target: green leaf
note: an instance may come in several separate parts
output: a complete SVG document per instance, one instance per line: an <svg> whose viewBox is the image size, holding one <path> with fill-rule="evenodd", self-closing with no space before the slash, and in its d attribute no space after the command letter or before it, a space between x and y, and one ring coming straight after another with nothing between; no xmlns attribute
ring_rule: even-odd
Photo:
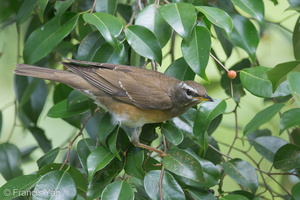
<svg viewBox="0 0 300 200"><path fill-rule="evenodd" d="M250 200L244 196L235 194L231 194L229 195L223 196L218 199L220 200Z"/></svg>
<svg viewBox="0 0 300 200"><path fill-rule="evenodd" d="M106 140L110 133L114 130L116 126L114 122L112 120L111 116L109 112L107 112L103 117L100 122L98 132L98 137L102 145L106 146Z"/></svg>
<svg viewBox="0 0 300 200"><path fill-rule="evenodd" d="M129 149L126 155L126 161L125 170L126 174L130 175L142 180L144 178L145 174L144 170L143 169L144 159L145 161L144 151L139 148L135 147Z"/></svg>
<svg viewBox="0 0 300 200"><path fill-rule="evenodd" d="M192 33L189 41L183 40L181 46L182 51L184 59L189 65L193 71L205 80L208 81L208 79L205 73L205 69L206 69L208 63L211 46L211 42L210 33L205 27L200 26L196 26L193 31Z"/></svg>
<svg viewBox="0 0 300 200"><path fill-rule="evenodd" d="M87 111L90 108L85 107L72 111L68 109L68 100L66 99L52 106L49 111L48 110L47 116L53 118L70 118L70 117L78 115L83 113Z"/></svg>
<svg viewBox="0 0 300 200"><path fill-rule="evenodd" d="M24 0L20 8L17 13L17 25L19 26L31 17L32 14L36 8L38 1L39 0Z"/></svg>
<svg viewBox="0 0 300 200"><path fill-rule="evenodd" d="M199 182L204 182L204 176L202 167L198 160L188 152L181 150L174 150L176 149L169 151L168 155L163 158L162 163L166 169L180 176Z"/></svg>
<svg viewBox="0 0 300 200"><path fill-rule="evenodd" d="M89 108L89 102L90 98L84 94L76 90L73 90L68 96L67 100L68 110L69 111L73 112L76 111L80 111L80 112L85 109L88 110Z"/></svg>
<svg viewBox="0 0 300 200"><path fill-rule="evenodd" d="M49 0L38 0L37 7L38 5L38 15L41 22L44 23L44 15L45 9L47 5Z"/></svg>
<svg viewBox="0 0 300 200"><path fill-rule="evenodd" d="M44 57L54 49L73 29L76 24L78 19L78 15L74 13L66 13L59 17L55 17L46 23L41 27L32 32L28 38L25 43L23 52L25 63L32 64L38 61Z"/></svg>
<svg viewBox="0 0 300 200"><path fill-rule="evenodd" d="M150 59L154 60L160 64L161 64L162 60L162 52L160 44L157 39L155 35L148 29L142 26L136 25L130 25L132 26L128 26L125 30L125 35L129 44L134 50L136 52L142 56Z"/></svg>
<svg viewBox="0 0 300 200"><path fill-rule="evenodd" d="M120 199L125 200L130 200L134 199L134 193L132 188L130 184L129 184L124 181L119 181L121 180L114 182L105 187L101 195L101 199L104 200Z"/></svg>
<svg viewBox="0 0 300 200"><path fill-rule="evenodd" d="M52 163L56 158L60 150L60 148L58 147L53 149L52 149L45 154L37 160L38 167L41 168L47 164Z"/></svg>
<svg viewBox="0 0 300 200"><path fill-rule="evenodd" d="M291 109L283 113L280 117L280 134L287 129L292 127L299 126L300 126L300 108L294 108L296 109Z"/></svg>
<svg viewBox="0 0 300 200"><path fill-rule="evenodd" d="M300 164L300 147L292 144L287 144L279 148L279 149L276 153L274 159L274 168L277 169L286 170L286 171L299 168Z"/></svg>
<svg viewBox="0 0 300 200"><path fill-rule="evenodd" d="M62 171L56 170L58 171L53 171L43 175L37 183L33 191L33 194L38 194L40 195L35 195L31 198L34 200L41 199L74 199L77 193L76 188L76 186L72 177L67 171Z"/></svg>
<svg viewBox="0 0 300 200"><path fill-rule="evenodd" d="M88 182L90 182L96 172L102 169L106 166L112 161L115 156L110 152L105 149L103 146L99 147L90 153L88 157L87 158L87 162L88 178Z"/></svg>
<svg viewBox="0 0 300 200"><path fill-rule="evenodd" d="M259 154L272 163L273 163L275 154L281 146L282 146L288 143L283 139L278 137L270 136L262 136L257 138L252 142L254 147Z"/></svg>
<svg viewBox="0 0 300 200"><path fill-rule="evenodd" d="M1 134L2 128L3 124L2 126L3 122L3 117L1 109L0 111L0 137L1 139Z"/></svg>
<svg viewBox="0 0 300 200"><path fill-rule="evenodd" d="M48 139L46 135L44 130L38 127L28 127L29 130L33 136L36 140L39 146L43 151L44 152L48 152L52 147L51 140Z"/></svg>
<svg viewBox="0 0 300 200"><path fill-rule="evenodd" d="M97 0L95 8L95 11L99 13L101 12L106 13L113 15L115 14L117 6L117 0Z"/></svg>
<svg viewBox="0 0 300 200"><path fill-rule="evenodd" d="M39 179L41 177L38 175L22 175L24 176L19 176L10 180L0 187L0 199L3 200L9 200L19 196L23 196L22 194L26 192L31 190Z"/></svg>
<svg viewBox="0 0 300 200"><path fill-rule="evenodd" d="M111 135L111 136L108 141L109 149L114 155L116 157L121 161L122 160L119 154L119 151L121 150L118 150L117 145L117 141L119 133L119 126L116 128L115 128Z"/></svg>
<svg viewBox="0 0 300 200"><path fill-rule="evenodd" d="M241 9L245 12L247 13L256 19L260 24L264 25L264 4L262 0L258 0L254 1L250 0L232 0L233 4Z"/></svg>
<svg viewBox="0 0 300 200"><path fill-rule="evenodd" d="M191 34L196 21L197 14L193 5L185 3L171 3L160 7L159 10L160 13L165 20L187 43L189 43Z"/></svg>
<svg viewBox="0 0 300 200"><path fill-rule="evenodd" d="M292 196L295 200L298 199L300 199L300 182L297 183L293 186L291 190Z"/></svg>
<svg viewBox="0 0 300 200"><path fill-rule="evenodd" d="M249 190L253 193L255 193L258 187L258 178L254 167L249 163L240 159L233 159L229 161L224 163L223 162L223 166L224 172L236 182L242 186Z"/></svg>
<svg viewBox="0 0 300 200"><path fill-rule="evenodd" d="M174 178L169 172L165 171L163 175L162 182L162 188L163 192L162 195L163 195L162 199L169 199L184 200L186 199L183 191L179 184L178 184ZM160 198L159 184L161 172L160 170L154 170L147 173L144 179L144 186L147 193L152 200L159 200Z"/></svg>
<svg viewBox="0 0 300 200"><path fill-rule="evenodd" d="M105 63L120 64L124 64L125 62L126 55L125 48L123 44L120 44L120 49L115 49L107 43L104 43L96 52L92 60L94 62Z"/></svg>
<svg viewBox="0 0 300 200"><path fill-rule="evenodd" d="M172 32L172 28L166 22L159 13L158 10L158 6L154 4L150 4L150 5L142 9L140 13L138 15L135 20L135 25L140 25L145 27L152 31L155 35L160 43L161 47L164 47L170 39Z"/></svg>
<svg viewBox="0 0 300 200"><path fill-rule="evenodd" d="M257 130L260 126L269 121L286 105L284 104L274 104L262 110L255 115L252 119L246 126L243 133L245 135L249 134Z"/></svg>
<svg viewBox="0 0 300 200"><path fill-rule="evenodd" d="M240 15L234 15L230 17L232 17L234 25L234 28L231 34L229 39L232 44L241 48L245 50L249 55L253 63L256 59L256 51L259 41L259 36L255 27L250 20Z"/></svg>
<svg viewBox="0 0 300 200"><path fill-rule="evenodd" d="M267 72L268 78L271 82L273 87L273 92L275 92L275 91L280 84L286 80L287 80L287 76L290 72L295 71L300 71L300 61L290 61L292 62L281 63L275 66L274 68Z"/></svg>
<svg viewBox="0 0 300 200"><path fill-rule="evenodd" d="M119 45L120 43L117 38L121 33L123 26L119 19L112 15L105 13L84 13L83 18L86 22L95 26L100 32L105 39L110 45L116 49L120 49Z"/></svg>
<svg viewBox="0 0 300 200"><path fill-rule="evenodd" d="M191 69L187 63L184 59L183 57L182 57L178 59L174 61L176 62L171 63L164 73L175 78L179 80L194 80L195 76L195 74Z"/></svg>
<svg viewBox="0 0 300 200"><path fill-rule="evenodd" d="M195 200L217 200L217 196L216 198L210 191L204 190L197 188L190 188L186 189L186 190L191 197Z"/></svg>
<svg viewBox="0 0 300 200"><path fill-rule="evenodd" d="M230 16L224 11L220 9L215 7L201 6L196 6L196 9L203 13L207 18L207 19L215 25L225 30L229 36L233 28L233 22Z"/></svg>
<svg viewBox="0 0 300 200"><path fill-rule="evenodd" d="M288 80L290 91L291 91L293 96L295 100L298 105L299 108L300 106L300 86L299 88L300 82L300 72L292 72L290 73L289 73L287 78Z"/></svg>
<svg viewBox="0 0 300 200"><path fill-rule="evenodd" d="M249 68L243 69L240 73L240 78L243 85L249 92L256 96L261 97L268 98L272 98L286 96L290 94L290 90L288 88L287 82L283 82L277 89L274 94L272 91L272 85L271 81L267 78L267 74L271 69L266 67L258 66L256 67Z"/></svg>
<svg viewBox="0 0 300 200"><path fill-rule="evenodd" d="M97 147L97 140L90 138L83 138L85 139L81 139L77 144L77 153L81 164L84 170L87 172L87 159L90 153L96 149Z"/></svg>
<svg viewBox="0 0 300 200"><path fill-rule="evenodd" d="M293 45L294 55L296 60L300 60L300 49L299 51L300 47L300 19L299 17L294 28L292 40L293 40Z"/></svg>
<svg viewBox="0 0 300 200"><path fill-rule="evenodd" d="M184 136L181 130L179 129L171 123L170 123L167 122L162 124L161 129L162 134L166 137L167 140L171 142L171 143L175 145L179 145L183 140Z"/></svg>
<svg viewBox="0 0 300 200"><path fill-rule="evenodd" d="M14 145L9 143L4 143L0 144L0 158L1 162L0 163L0 171L3 177L7 180L9 180L15 177L22 175L21 164L22 160L21 159L21 153L19 149Z"/></svg>
<svg viewBox="0 0 300 200"><path fill-rule="evenodd" d="M59 17L64 14L69 7L73 4L74 0L66 0L64 1L57 1L56 0L55 5L54 7L56 12L55 11L55 15Z"/></svg>

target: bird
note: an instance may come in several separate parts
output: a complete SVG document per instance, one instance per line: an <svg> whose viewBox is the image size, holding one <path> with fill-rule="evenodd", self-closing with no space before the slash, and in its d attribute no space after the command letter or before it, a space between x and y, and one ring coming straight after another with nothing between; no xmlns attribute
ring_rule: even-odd
<svg viewBox="0 0 300 200"><path fill-rule="evenodd" d="M91 98L101 107L109 111L115 124L118 124L131 134L130 138L131 143L138 147L153 151L164 157L166 153L160 150L142 143L138 139L144 124L164 122L165 121L178 116L182 114L192 107L204 101L214 101L211 97L207 95L205 88L200 84L191 80L182 81L160 72L138 67L124 65L105 63L100 63L70 59L65 59L61 63L67 70L60 70L47 68L24 64L17 64L17 68L13 71L17 75L27 76L44 79L65 84L77 90Z"/></svg>

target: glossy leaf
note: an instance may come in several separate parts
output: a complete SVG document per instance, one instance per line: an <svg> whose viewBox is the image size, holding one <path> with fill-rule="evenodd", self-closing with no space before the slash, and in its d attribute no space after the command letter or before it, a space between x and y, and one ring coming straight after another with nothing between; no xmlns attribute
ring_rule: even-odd
<svg viewBox="0 0 300 200"><path fill-rule="evenodd" d="M264 109L257 113L245 127L243 132L245 136L246 135L249 134L257 130L260 126L269 121L286 105L284 104L274 104Z"/></svg>
<svg viewBox="0 0 300 200"><path fill-rule="evenodd" d="M85 112L90 108L86 107L83 107L79 109L72 111L68 109L68 100L66 99L58 103L51 107L47 114L48 117L55 118L67 118L81 114Z"/></svg>
<svg viewBox="0 0 300 200"><path fill-rule="evenodd" d="M93 57L92 61L94 62L105 63L120 64L124 64L126 55L125 48L123 44L120 44L120 49L115 49L107 43L104 44L98 49Z"/></svg>
<svg viewBox="0 0 300 200"><path fill-rule="evenodd" d="M104 200L120 199L125 200L130 200L134 199L134 193L132 187L127 182L123 181L117 181L108 185L104 190L101 195L101 199Z"/></svg>
<svg viewBox="0 0 300 200"><path fill-rule="evenodd" d="M300 50L299 52L300 46L300 19L299 17L294 28L293 35L292 40L293 38L293 45L294 55L296 59L296 60L300 60Z"/></svg>
<svg viewBox="0 0 300 200"><path fill-rule="evenodd" d="M59 17L66 12L67 9L71 6L74 1L75 0L67 0L63 1L57 1L56 0L55 5L54 7L56 12L55 11L55 15Z"/></svg>
<svg viewBox="0 0 300 200"><path fill-rule="evenodd" d="M145 174L144 170L143 169L143 164L145 159L144 152L139 148L135 147L129 149L126 155L126 161L125 170L126 174L131 175L142 180L144 178Z"/></svg>
<svg viewBox="0 0 300 200"><path fill-rule="evenodd" d="M274 168L277 169L286 170L290 170L294 169L299 168L300 164L300 147L292 144L287 144L279 148L279 149L276 153L274 159Z"/></svg>
<svg viewBox="0 0 300 200"><path fill-rule="evenodd" d="M38 15L41 22L44 23L44 12L49 0L38 0L38 5L37 3L38 7Z"/></svg>
<svg viewBox="0 0 300 200"><path fill-rule="evenodd" d="M100 122L99 124L98 135L100 141L105 147L106 145L106 140L110 133L114 130L116 126L114 122L112 120L110 113L107 112L103 117Z"/></svg>
<svg viewBox="0 0 300 200"><path fill-rule="evenodd" d="M58 147L53 149L52 149L45 154L37 160L38 167L41 168L45 165L50 163L54 162L54 161L56 158L60 150L60 148Z"/></svg>
<svg viewBox="0 0 300 200"><path fill-rule="evenodd" d="M158 6L154 4L150 4L150 5L144 8L138 15L135 20L135 24L143 26L147 28L153 32L157 38L160 43L161 47L164 47L170 39L172 32L172 28L166 22L159 13L158 11L159 7Z"/></svg>
<svg viewBox="0 0 300 200"><path fill-rule="evenodd" d="M88 182L90 182L96 172L102 169L110 163L115 156L110 152L105 149L103 146L99 147L90 153L88 157L87 158L87 162L88 178Z"/></svg>
<svg viewBox="0 0 300 200"><path fill-rule="evenodd" d="M196 21L196 15L195 8L193 5L185 3L171 3L160 7L159 10L160 13L165 20L189 45L191 33Z"/></svg>
<svg viewBox="0 0 300 200"><path fill-rule="evenodd" d="M107 13L113 15L115 14L117 6L117 0L97 0L95 8L96 12L100 13L101 12Z"/></svg>
<svg viewBox="0 0 300 200"><path fill-rule="evenodd" d="M195 74L191 69L184 59L183 57L182 57L178 59L174 61L176 62L171 63L169 67L168 67L164 73L168 75L178 79L181 80L194 80L195 76Z"/></svg>
<svg viewBox="0 0 300 200"><path fill-rule="evenodd" d="M173 144L176 145L180 144L183 140L184 136L181 130L179 129L174 125L170 123L167 122L162 124L161 129L162 134L164 134L164 135L168 141L169 141Z"/></svg>
<svg viewBox="0 0 300 200"><path fill-rule="evenodd" d="M198 189L193 188L189 188L186 190L191 197L195 200L217 200L217 196L216 198L210 191L200 189L196 188Z"/></svg>
<svg viewBox="0 0 300 200"><path fill-rule="evenodd" d="M38 61L44 57L54 49L73 29L78 19L78 15L73 13L66 13L59 17L55 17L46 23L41 27L32 32L26 41L24 47L23 56L24 54L24 59L27 64L32 64Z"/></svg>
<svg viewBox="0 0 300 200"><path fill-rule="evenodd" d="M113 47L117 49L119 49L119 42L117 38L120 34L122 30L123 26L119 19L112 15L105 13L86 13L83 15L83 19L88 23L93 25L97 28L108 43Z"/></svg>
<svg viewBox="0 0 300 200"><path fill-rule="evenodd" d="M295 200L298 199L300 199L300 182L297 183L293 186L291 190L292 196Z"/></svg>
<svg viewBox="0 0 300 200"><path fill-rule="evenodd" d="M129 44L134 50L136 52L142 56L150 59L154 60L160 64L161 64L162 60L162 53L160 44L157 39L155 35L148 29L142 26L136 25L130 25L132 26L128 26L125 30L125 35Z"/></svg>
<svg viewBox="0 0 300 200"><path fill-rule="evenodd" d="M115 157L119 159L121 162L122 158L120 156L119 151L120 153L120 149L117 146L117 141L119 133L119 126L116 128L115 128L111 135L111 136L108 141L109 149L111 152L112 153L113 153Z"/></svg>
<svg viewBox="0 0 300 200"><path fill-rule="evenodd" d="M298 105L299 108L300 106L300 86L299 88L300 82L300 72L293 72L289 73L287 78L288 80L290 91L291 91L295 101Z"/></svg>
<svg viewBox="0 0 300 200"><path fill-rule="evenodd" d="M249 68L243 69L240 73L240 78L243 85L249 92L256 96L265 98L278 97L286 96L290 94L290 92L288 88L287 82L283 82L277 89L274 94L272 91L272 84L268 78L267 79L267 74L271 69L266 67L258 66L256 67Z"/></svg>
<svg viewBox="0 0 300 200"><path fill-rule="evenodd" d="M254 62L255 62L256 57L255 53L259 42L259 36L255 27L250 20L240 15L234 15L230 17L232 17L234 25L234 28L231 34L229 39L232 43L232 44L241 48L245 50L249 55L253 63Z"/></svg>
<svg viewBox="0 0 300 200"><path fill-rule="evenodd" d="M288 142L281 138L272 136L263 136L256 138L252 143L257 152L261 155L266 159L272 163L273 163L275 154L281 146L282 146L286 144Z"/></svg>
<svg viewBox="0 0 300 200"><path fill-rule="evenodd" d="M22 175L21 164L21 154L19 149L14 145L10 143L4 143L0 144L0 161L1 159L0 166L0 171L3 177L7 180L9 180L15 177Z"/></svg>
<svg viewBox="0 0 300 200"><path fill-rule="evenodd" d="M97 140L90 138L85 138L81 140L77 143L77 151L80 162L84 170L87 172L87 159L90 153L96 149L97 145Z"/></svg>
<svg viewBox="0 0 300 200"><path fill-rule="evenodd" d="M179 184L178 184L174 178L169 172L165 171L163 175L162 182L162 189L163 191L162 196L163 194L162 199L169 199L184 200L186 199L183 191ZM160 200L159 184L161 172L160 170L155 170L147 173L144 179L144 186L147 193L152 200Z"/></svg>
<svg viewBox="0 0 300 200"><path fill-rule="evenodd" d="M287 129L292 127L299 126L300 126L300 108L294 108L296 109L291 109L283 113L280 117L280 134Z"/></svg>
<svg viewBox="0 0 300 200"><path fill-rule="evenodd" d="M300 62L298 61L290 61L292 62L281 63L275 66L274 68L267 72L268 78L271 82L273 87L273 92L275 92L275 91L280 84L286 80L287 80L287 76L290 72L295 71L300 71Z"/></svg>
<svg viewBox="0 0 300 200"><path fill-rule="evenodd" d="M196 158L195 158L190 154L182 150L177 149L179 150L171 150L168 154L168 155L163 158L162 163L166 169L172 172L177 175L193 180L198 182L202 182L205 181L204 178L203 170L201 165Z"/></svg>
<svg viewBox="0 0 300 200"><path fill-rule="evenodd" d="M32 14L36 8L38 1L39 0L24 0L17 14L17 18L16 20L18 21L16 21L18 25L19 26L31 17Z"/></svg>
<svg viewBox="0 0 300 200"><path fill-rule="evenodd" d="M236 182L253 193L255 193L258 187L258 179L255 168L249 163L240 159L233 159L229 161L224 163L223 162L223 166L224 172Z"/></svg>
<svg viewBox="0 0 300 200"><path fill-rule="evenodd" d="M235 5L253 17L262 24L264 24L264 2L261 0L251 1L253 0L232 0L233 4Z"/></svg>
<svg viewBox="0 0 300 200"><path fill-rule="evenodd" d="M90 98L84 94L76 90L73 90L68 96L67 100L68 110L69 111L73 112L76 111L80 111L80 112L85 109L89 109L89 102Z"/></svg>
<svg viewBox="0 0 300 200"><path fill-rule="evenodd" d="M41 199L74 199L77 193L76 190L76 186L70 174L66 171L62 171L56 170L58 171L53 171L43 175L37 183L33 191L33 194L40 194L38 195L33 195L32 199L34 200Z"/></svg>
<svg viewBox="0 0 300 200"><path fill-rule="evenodd" d="M19 176L10 180L0 187L0 199L3 200L9 200L22 195L19 194L21 194L32 189L38 180L39 180L40 177L41 176L33 174L35 175L27 175Z"/></svg>
<svg viewBox="0 0 300 200"><path fill-rule="evenodd" d="M188 41L183 40L181 46L183 56L185 60L194 72L204 79L204 80L208 81L205 71L206 68L208 63L209 55L211 47L211 40L209 31L204 27L200 26L196 26L193 31L191 35L190 40Z"/></svg>
<svg viewBox="0 0 300 200"><path fill-rule="evenodd" d="M233 28L233 22L230 16L224 11L220 9L215 7L201 6L196 6L196 9L203 13L207 18L210 22L219 27L225 30L229 36Z"/></svg>
<svg viewBox="0 0 300 200"><path fill-rule="evenodd" d="M235 194L228 194L230 195L223 196L218 199L220 200L250 200L244 196Z"/></svg>

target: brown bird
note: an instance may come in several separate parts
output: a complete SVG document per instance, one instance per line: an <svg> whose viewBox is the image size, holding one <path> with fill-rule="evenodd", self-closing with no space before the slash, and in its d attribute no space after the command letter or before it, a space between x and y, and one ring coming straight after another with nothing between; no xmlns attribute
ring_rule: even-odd
<svg viewBox="0 0 300 200"><path fill-rule="evenodd" d="M201 85L193 81L181 81L165 74L151 70L129 66L103 63L98 63L65 59L69 62L61 62L68 70L58 70L39 67L23 64L17 64L17 69L13 72L18 75L35 77L63 83L81 92L95 100L95 102L106 109L110 112L115 123L119 123L121 126L131 130L131 142L135 145L158 153L163 157L165 153L157 149L139 142L139 137L143 124L162 122L180 115L187 111L191 107L203 101L214 101L207 94L205 88Z"/></svg>

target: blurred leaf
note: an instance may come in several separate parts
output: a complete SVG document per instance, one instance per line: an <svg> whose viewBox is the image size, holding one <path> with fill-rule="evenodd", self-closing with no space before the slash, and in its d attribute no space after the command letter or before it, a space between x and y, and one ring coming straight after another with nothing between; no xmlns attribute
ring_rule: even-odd
<svg viewBox="0 0 300 200"><path fill-rule="evenodd" d="M130 200L134 199L134 193L132 188L130 184L129 184L124 181L119 180L108 185L103 191L101 195L101 199L104 200L120 199L125 200Z"/></svg>
<svg viewBox="0 0 300 200"><path fill-rule="evenodd" d="M296 60L300 60L300 49L299 51L300 47L300 19L299 17L294 28L292 40L293 40L293 45L294 55ZM300 6L299 4L298 6Z"/></svg>
<svg viewBox="0 0 300 200"><path fill-rule="evenodd" d="M186 190L191 197L195 200L217 200L217 197L216 197L209 191L201 189L195 188L189 188Z"/></svg>
<svg viewBox="0 0 300 200"><path fill-rule="evenodd" d="M97 0L96 2L95 11L99 13L102 12L107 13L113 15L115 14L117 6L117 0Z"/></svg>
<svg viewBox="0 0 300 200"><path fill-rule="evenodd" d="M121 33L123 26L119 19L112 15L105 13L84 13L83 18L86 22L95 26L100 32L105 39L110 45L116 49L120 49L119 45L120 43L117 39L117 38Z"/></svg>
<svg viewBox="0 0 300 200"><path fill-rule="evenodd" d="M99 31L94 31L87 34L80 43L78 49L76 59L80 60L91 61L92 61L92 59L95 55L98 49L103 45L105 41L101 34L100 35Z"/></svg>
<svg viewBox="0 0 300 200"><path fill-rule="evenodd" d="M253 63L256 59L256 51L259 41L259 36L255 27L250 20L240 15L234 15L230 17L232 17L234 25L234 28L229 39L232 43L232 44L241 48L245 50L249 55Z"/></svg>
<svg viewBox="0 0 300 200"><path fill-rule="evenodd" d="M115 156L110 152L105 149L103 146L96 148L95 150L91 152L87 158L87 162L88 178L88 182L90 182L96 172L102 169L110 163Z"/></svg>
<svg viewBox="0 0 300 200"><path fill-rule="evenodd" d="M298 199L300 199L300 182L297 183L293 186L291 190L292 196L295 200Z"/></svg>
<svg viewBox="0 0 300 200"><path fill-rule="evenodd" d="M48 139L43 129L42 129L38 127L28 127L29 130L33 136L36 140L39 146L43 151L44 152L48 152L52 147L51 140Z"/></svg>
<svg viewBox="0 0 300 200"><path fill-rule="evenodd" d="M218 199L220 200L250 200L244 196L235 194L228 194L230 195L223 196Z"/></svg>
<svg viewBox="0 0 300 200"><path fill-rule="evenodd" d="M77 144L77 153L82 167L87 173L87 159L91 152L95 150L97 147L97 140L90 138L82 138Z"/></svg>
<svg viewBox="0 0 300 200"><path fill-rule="evenodd" d="M130 175L142 180L144 178L145 174L144 169L143 171L144 155L144 151L139 148L135 147L129 149L126 155L126 161L125 170L126 174Z"/></svg>
<svg viewBox="0 0 300 200"><path fill-rule="evenodd" d="M175 149L168 152L168 155L163 158L162 163L165 168L166 169L172 172L177 175L193 180L199 182L205 182L202 166L201 165L197 159L187 152L179 149Z"/></svg>
<svg viewBox="0 0 300 200"><path fill-rule="evenodd" d="M251 1L253 0L232 0L233 4L235 5L256 19L260 24L264 25L264 2L261 0Z"/></svg>
<svg viewBox="0 0 300 200"><path fill-rule="evenodd" d="M190 44L190 37L194 26L196 21L197 14L193 5L185 3L171 3L160 7L159 10L160 13L167 23L185 40L187 44Z"/></svg>
<svg viewBox="0 0 300 200"><path fill-rule="evenodd" d="M19 176L10 180L0 187L0 199L3 200L10 200L15 198L16 197L21 196L20 194L27 191L30 191L34 186L39 179L41 177L38 175L21 175L23 176Z"/></svg>
<svg viewBox="0 0 300 200"><path fill-rule="evenodd" d="M184 40L182 42L181 47L184 59L189 65L193 71L205 80L208 81L208 79L205 73L205 69L206 69L209 57L209 55L211 47L211 43L210 32L204 27L200 26L196 26L193 31L188 41Z"/></svg>
<svg viewBox="0 0 300 200"><path fill-rule="evenodd" d="M271 136L272 134L270 130L268 129L264 129L262 130L258 130L247 135L247 137L251 145L253 145L255 139L259 137L266 136Z"/></svg>
<svg viewBox="0 0 300 200"><path fill-rule="evenodd" d="M267 77L267 73L272 69L266 67L259 66L250 68L243 69L240 73L240 78L243 85L249 92L256 96L261 97L268 98L272 98L286 96L290 94L290 92L288 88L287 82L283 82L277 89L274 94L273 92L272 94L272 84Z"/></svg>
<svg viewBox="0 0 300 200"><path fill-rule="evenodd" d="M63 1L57 1L56 0L55 5L54 7L56 12L55 11L55 15L59 17L63 15L69 7L73 4L74 0L65 0Z"/></svg>
<svg viewBox="0 0 300 200"><path fill-rule="evenodd" d="M277 169L286 170L286 171L294 169L299 168L300 164L300 147L292 144L286 144L279 148L279 149L276 153L274 159L274 168Z"/></svg>
<svg viewBox="0 0 300 200"><path fill-rule="evenodd" d="M162 134L166 137L166 139L172 143L172 144L176 145L180 144L183 140L184 136L181 130L176 127L176 126L169 122L167 122L162 124L161 129Z"/></svg>
<svg viewBox="0 0 300 200"><path fill-rule="evenodd" d="M215 25L225 30L229 36L233 28L233 23L231 17L224 11L220 9L215 7L201 6L196 6L196 9L203 13L208 19L211 22Z"/></svg>
<svg viewBox="0 0 300 200"><path fill-rule="evenodd" d="M44 13L49 0L38 0L37 7L38 5L38 15L41 22L44 23Z"/></svg>
<svg viewBox="0 0 300 200"><path fill-rule="evenodd" d="M194 80L195 76L195 74L191 69L184 59L183 57L182 57L178 59L174 61L176 62L171 63L164 73L168 75L183 81L184 80Z"/></svg>
<svg viewBox="0 0 300 200"><path fill-rule="evenodd" d="M41 27L32 32L28 38L25 43L23 52L25 63L32 64L38 61L44 57L54 49L73 29L76 24L78 19L78 15L74 13L66 13L59 17L55 17L46 23Z"/></svg>
<svg viewBox="0 0 300 200"><path fill-rule="evenodd" d="M111 136L108 141L109 149L114 155L116 157L121 161L122 161L122 159L119 154L120 149L118 149L117 145L117 141L119 133L119 126L116 128L115 128L111 135Z"/></svg>
<svg viewBox="0 0 300 200"><path fill-rule="evenodd" d="M107 138L111 132L115 129L116 126L115 123L113 123L111 116L109 112L107 112L103 117L100 122L98 132L98 137L102 145L106 146L106 142Z"/></svg>
<svg viewBox="0 0 300 200"><path fill-rule="evenodd" d="M262 137L255 138L253 142L253 145L257 152L261 155L266 159L272 163L273 163L275 154L281 146L282 146L288 143L283 139L278 137L270 136L260 136Z"/></svg>
<svg viewBox="0 0 300 200"><path fill-rule="evenodd" d="M295 101L298 105L299 108L300 106L300 86L299 88L300 82L300 72L293 72L289 73L287 78L288 80L290 90L293 96Z"/></svg>
<svg viewBox="0 0 300 200"><path fill-rule="evenodd" d="M92 60L94 62L105 63L120 64L124 64L126 55L125 48L123 44L120 44L120 49L115 49L107 43L102 44L100 47L96 52Z"/></svg>
<svg viewBox="0 0 300 200"><path fill-rule="evenodd" d="M161 47L164 47L170 39L172 33L172 29L166 22L159 13L158 10L158 6L154 4L150 4L142 10L141 11L138 15L135 20L135 24L143 26L147 28L153 32L157 38L160 43Z"/></svg>
<svg viewBox="0 0 300 200"><path fill-rule="evenodd" d="M60 163L52 163L44 166L40 169L37 172L37 174L41 175L41 176L46 174L50 172L59 170L66 171L71 175L76 185L76 188L80 190L82 192L86 192L87 190L87 184L86 180L85 175L76 168L72 166L68 165L64 165L64 166L61 170L62 164Z"/></svg>
<svg viewBox="0 0 300 200"><path fill-rule="evenodd" d="M162 181L162 189L163 191L162 196L163 194L162 199L169 199L184 200L186 199L183 191L179 184L178 184L174 178L169 172L165 171L164 170ZM144 186L147 193L150 197L153 200L159 200L160 198L159 184L161 172L160 170L155 170L147 173L144 179Z"/></svg>
<svg viewBox="0 0 300 200"><path fill-rule="evenodd" d="M125 35L130 46L139 54L144 57L154 60L160 64L161 64L162 60L162 52L160 44L157 39L155 35L148 29L142 26L136 25L130 25L132 26L128 26L125 30Z"/></svg>
<svg viewBox="0 0 300 200"><path fill-rule="evenodd" d="M296 145L300 146L300 128L298 127L299 128L294 128L291 133L291 139L292 137L291 143Z"/></svg>
<svg viewBox="0 0 300 200"><path fill-rule="evenodd" d="M1 144L0 145L0 161L1 159L0 166L0 171L2 175L7 181L15 177L22 175L21 164L22 160L21 157L21 153L19 149L14 145L10 143L3 143Z"/></svg>
<svg viewBox="0 0 300 200"><path fill-rule="evenodd" d="M39 169L46 165L46 164L50 164L50 163L54 162L54 161L56 158L60 150L60 148L58 147L53 149L52 149L45 154L37 160L37 164L39 168Z"/></svg>
<svg viewBox="0 0 300 200"><path fill-rule="evenodd" d="M53 95L53 103L56 104L63 100L67 99L67 98L69 95L73 90L73 89L65 84L60 83L56 85L55 86L55 87Z"/></svg>
<svg viewBox="0 0 300 200"><path fill-rule="evenodd" d="M0 109L0 137L1 139L1 135L2 131L1 133L2 129L3 119L2 111Z"/></svg>
<svg viewBox="0 0 300 200"><path fill-rule="evenodd" d="M295 71L300 71L300 61L290 61L292 62L281 63L277 65L272 69L267 72L268 78L271 82L273 87L273 93L277 89L279 85L287 79L287 76L290 72Z"/></svg>
<svg viewBox="0 0 300 200"><path fill-rule="evenodd" d="M131 6L126 4L118 3L117 8L118 15L119 13L121 17L128 23L130 20L132 16L132 13L133 11Z"/></svg>
<svg viewBox="0 0 300 200"><path fill-rule="evenodd" d="M22 4L17 13L17 25L19 26L23 23L30 18L37 6L38 0L24 0Z"/></svg>
<svg viewBox="0 0 300 200"><path fill-rule="evenodd" d="M47 114L48 117L55 118L69 118L73 116L75 116L81 114L85 112L90 108L86 107L83 107L76 110L72 111L68 109L68 99L64 99L66 100L61 101L58 103L52 106L49 110Z"/></svg>
<svg viewBox="0 0 300 200"><path fill-rule="evenodd" d="M254 167L249 163L240 159L233 159L229 161L224 163L223 162L223 166L224 172L236 182L242 186L249 190L253 193L255 193L258 187L258 178Z"/></svg>
<svg viewBox="0 0 300 200"><path fill-rule="evenodd" d="M90 98L84 94L76 90L73 90L68 96L67 100L68 110L68 111L72 112L77 111L81 111L85 109L89 109L89 102Z"/></svg>
<svg viewBox="0 0 300 200"><path fill-rule="evenodd" d="M280 134L282 134L282 132L289 128L297 126L300 126L300 108L294 108L296 109L291 109L283 113L280 117Z"/></svg>
<svg viewBox="0 0 300 200"><path fill-rule="evenodd" d="M233 47L234 47L232 43L231 43L226 35L226 34L222 29L218 27L214 27L215 31L217 35L217 37L222 46L224 51L227 56L227 57L231 57L230 56L232 52Z"/></svg>
<svg viewBox="0 0 300 200"><path fill-rule="evenodd" d="M269 121L286 105L284 104L274 104L262 110L255 115L252 119L245 127L243 133L245 135L249 134L257 130L260 126Z"/></svg>
<svg viewBox="0 0 300 200"><path fill-rule="evenodd" d="M73 179L69 172L56 170L43 175L37 183L33 191L33 194L40 194L38 195L34 195L32 199L34 200L39 199L74 199L77 193L76 190L76 186Z"/></svg>

